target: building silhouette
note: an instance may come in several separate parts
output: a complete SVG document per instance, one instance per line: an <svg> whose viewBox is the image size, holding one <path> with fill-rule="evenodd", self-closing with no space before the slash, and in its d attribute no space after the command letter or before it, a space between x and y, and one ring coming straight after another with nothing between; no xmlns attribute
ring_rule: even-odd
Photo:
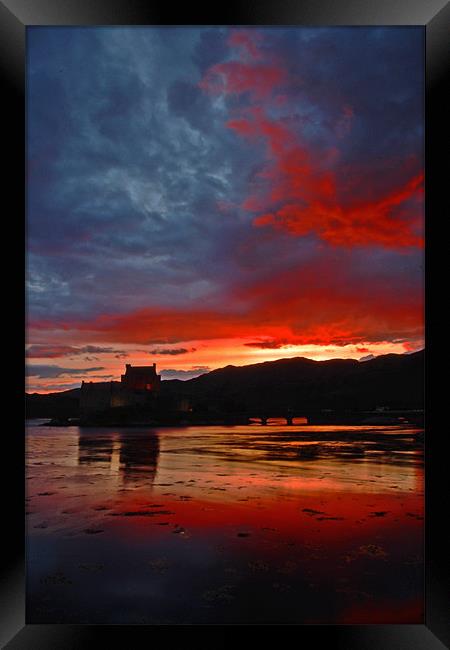
<svg viewBox="0 0 450 650"><path fill-rule="evenodd" d="M156 364L149 366L134 366L126 364L125 374L121 375L121 381L97 382L90 382L82 381L80 396L80 415L82 419L94 414L103 412L112 408L123 407L149 407L154 405L160 390L161 378L156 371Z"/></svg>

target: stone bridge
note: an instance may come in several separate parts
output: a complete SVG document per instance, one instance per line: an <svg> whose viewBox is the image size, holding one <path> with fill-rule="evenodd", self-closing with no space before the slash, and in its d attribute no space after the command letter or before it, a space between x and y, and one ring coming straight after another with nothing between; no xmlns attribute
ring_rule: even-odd
<svg viewBox="0 0 450 650"><path fill-rule="evenodd" d="M307 420L305 413L284 413L266 414L256 413L248 415L249 420L260 420L261 425L265 427L268 423L268 420L273 419L282 419L286 420L286 425L293 425L293 420L299 418L306 418Z"/></svg>

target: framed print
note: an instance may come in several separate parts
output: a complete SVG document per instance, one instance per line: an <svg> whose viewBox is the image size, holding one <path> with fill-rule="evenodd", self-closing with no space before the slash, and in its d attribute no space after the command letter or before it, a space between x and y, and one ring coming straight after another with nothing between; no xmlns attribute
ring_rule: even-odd
<svg viewBox="0 0 450 650"><path fill-rule="evenodd" d="M20 421L7 451L21 469L7 484L11 547L6 553L3 642L7 648L93 647L112 638L139 648L160 626L173 642L197 643L205 633L234 634L234 626L263 627L264 634L295 624L299 637L345 648L443 648L448 641L445 572L446 540L440 524L444 456L430 406L428 298L430 215L441 214L437 197L444 171L433 164L444 142L442 94L447 64L448 5L413 3L290 3L218 9L217 15L150 9L137 2L67 3L2 2L3 68L17 161L11 161L9 184L24 224L16 239L25 251L25 315L25 386L18 370L15 383L25 394L26 434Z"/></svg>

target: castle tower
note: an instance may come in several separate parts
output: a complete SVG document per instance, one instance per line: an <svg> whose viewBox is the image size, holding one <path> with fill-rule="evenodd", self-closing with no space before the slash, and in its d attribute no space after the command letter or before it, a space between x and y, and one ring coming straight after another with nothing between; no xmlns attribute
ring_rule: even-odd
<svg viewBox="0 0 450 650"><path fill-rule="evenodd" d="M160 388L161 376L156 373L156 365L155 363L151 366L133 366L130 364L126 364L126 369L125 374L121 375L121 383L124 388L133 391L142 391L159 392Z"/></svg>

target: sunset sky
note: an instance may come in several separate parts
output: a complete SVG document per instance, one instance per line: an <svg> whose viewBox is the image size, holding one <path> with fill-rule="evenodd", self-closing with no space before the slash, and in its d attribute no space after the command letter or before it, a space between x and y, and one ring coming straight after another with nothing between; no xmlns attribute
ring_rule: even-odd
<svg viewBox="0 0 450 650"><path fill-rule="evenodd" d="M163 378L189 378L218 367L303 355L316 360L411 352L423 348L423 28L48 28L28 27L27 162L27 391L46 392L79 386L83 378L99 381L119 378L126 364L147 365L155 362Z"/></svg>

